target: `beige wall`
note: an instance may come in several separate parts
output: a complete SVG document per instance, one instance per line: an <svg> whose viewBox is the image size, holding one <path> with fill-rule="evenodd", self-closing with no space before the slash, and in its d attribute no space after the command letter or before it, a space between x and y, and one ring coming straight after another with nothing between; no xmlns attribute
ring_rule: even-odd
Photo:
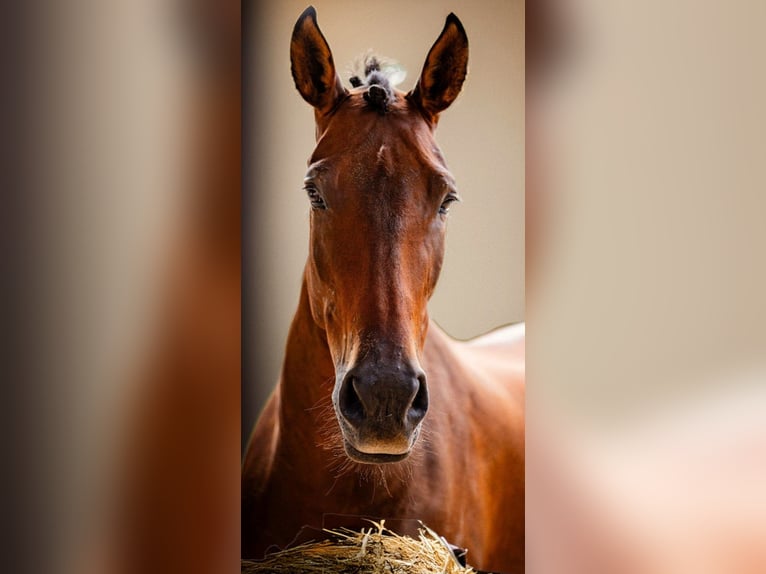
<svg viewBox="0 0 766 574"><path fill-rule="evenodd" d="M446 15L453 10L464 24L470 43L469 75L459 100L442 116L436 137L457 180L463 202L451 211L444 271L430 306L431 316L452 335L466 339L503 324L524 320L524 3L520 1L451 2L373 1L315 2L319 24L333 51L336 63L342 73L355 57L370 48L403 64L409 75L399 89L409 89L414 85L428 50L442 29ZM246 253L245 314L246 330L245 401L244 417L249 418L277 378L288 326L295 309L308 242L308 203L301 189L306 163L314 144L313 112L294 89L289 66L289 39L295 21L307 4L307 0L262 3L245 22L245 60L249 76L243 103L249 114L244 123L248 146L245 150L245 244ZM251 386L258 387L258 396L251 402Z"/></svg>

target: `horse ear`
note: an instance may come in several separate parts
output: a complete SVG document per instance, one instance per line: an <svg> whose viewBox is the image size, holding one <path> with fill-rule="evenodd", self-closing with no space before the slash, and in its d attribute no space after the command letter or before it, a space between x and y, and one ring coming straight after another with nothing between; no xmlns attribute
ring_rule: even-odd
<svg viewBox="0 0 766 574"><path fill-rule="evenodd" d="M439 113L451 105L460 92L467 73L468 53L468 39L460 20L451 12L447 18L443 29L439 37L431 48L426 59L421 75L414 89L408 94L409 98L417 103L420 107L431 119L435 119Z"/></svg>
<svg viewBox="0 0 766 574"><path fill-rule="evenodd" d="M328 44L318 26L316 18L316 12L313 6L309 6L301 15L296 22L291 39L290 51L292 75L296 86L302 97L318 111L323 114L331 110L340 96L345 93L341 80L336 71L331 51Z"/></svg>

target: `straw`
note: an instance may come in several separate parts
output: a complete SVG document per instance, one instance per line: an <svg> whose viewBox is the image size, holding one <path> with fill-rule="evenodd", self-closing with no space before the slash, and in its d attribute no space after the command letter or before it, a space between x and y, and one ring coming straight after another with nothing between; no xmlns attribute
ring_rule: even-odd
<svg viewBox="0 0 766 574"><path fill-rule="evenodd" d="M261 561L242 560L242 574L292 574L299 572L310 574L320 573L349 574L365 573L376 574L465 574L474 573L473 568L461 566L444 540L427 528L420 528L418 540L409 537L397 535L384 527L384 520L379 523L371 521L372 527L359 532L344 528L333 530L324 530L335 539L308 543L271 554Z"/></svg>

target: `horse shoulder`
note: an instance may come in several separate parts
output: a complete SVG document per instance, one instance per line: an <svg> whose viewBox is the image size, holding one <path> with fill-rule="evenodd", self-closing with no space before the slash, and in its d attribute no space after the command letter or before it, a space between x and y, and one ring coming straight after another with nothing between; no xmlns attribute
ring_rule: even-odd
<svg viewBox="0 0 766 574"><path fill-rule="evenodd" d="M434 392L443 406L439 414L448 419L448 424L438 420L438 430L448 437L447 444L438 443L446 450L457 440L462 444L453 453L460 458L461 453L468 453L461 472L470 474L470 488L461 493L470 503L467 509L472 517L473 531L458 538L471 548L475 559L488 560L494 564L502 564L506 571L518 571L524 555L524 411L525 397L524 374L524 327L513 326L467 342L454 340L437 328L429 332L429 340L426 346L428 365L427 372L434 374ZM435 445L443 436L431 439Z"/></svg>
<svg viewBox="0 0 766 574"><path fill-rule="evenodd" d="M523 401L525 389L525 323L519 323L500 328L460 344L459 352L463 360L468 362L486 384L506 389L517 400Z"/></svg>
<svg viewBox="0 0 766 574"><path fill-rule="evenodd" d="M518 349L519 345L523 346L525 338L525 323L521 322L500 327L465 342L472 347L504 347L508 349Z"/></svg>
<svg viewBox="0 0 766 574"><path fill-rule="evenodd" d="M516 410L523 407L525 394L525 323L520 323L496 329L478 337L465 341L454 340L437 328L433 339L441 349L439 361L449 363L448 368L454 376L461 378L460 385L462 389L474 391L479 400L485 398L487 402L494 404L501 410L512 407Z"/></svg>
<svg viewBox="0 0 766 574"><path fill-rule="evenodd" d="M457 350L460 357L468 366L473 376L473 383L478 389L474 407L482 413L475 418L478 428L476 433L478 449L485 454L483 464L487 479L483 486L483 500L488 509L488 517L482 526L490 543L484 548L487 554L493 556L492 563L502 564L506 571L523 571L524 555L524 497L525 457L525 341L524 324L499 329L481 337L458 345Z"/></svg>
<svg viewBox="0 0 766 574"><path fill-rule="evenodd" d="M525 387L524 324L501 329L469 341L454 340L438 328L430 330L426 347L427 369L430 381L433 372L433 398L442 405L443 418L449 419L450 436L471 437L472 446L491 460L502 464L517 478L523 482L525 426Z"/></svg>
<svg viewBox="0 0 766 574"><path fill-rule="evenodd" d="M276 391L268 401L253 431L247 447L242 469L243 483L243 498L257 499L266 488L272 472L279 430L278 417L278 395Z"/></svg>
<svg viewBox="0 0 766 574"><path fill-rule="evenodd" d="M241 495L242 499L242 557L247 558L262 558L265 550L273 542L270 532L273 515L271 502L274 479L274 464L279 436L278 411L279 396L277 389L269 399L249 439L242 466Z"/></svg>
<svg viewBox="0 0 766 574"><path fill-rule="evenodd" d="M498 329L468 341L459 341L451 338L433 323L430 328L425 351L431 369L435 371L451 393L467 394L497 414L510 411L523 413L525 394L525 330L523 322Z"/></svg>

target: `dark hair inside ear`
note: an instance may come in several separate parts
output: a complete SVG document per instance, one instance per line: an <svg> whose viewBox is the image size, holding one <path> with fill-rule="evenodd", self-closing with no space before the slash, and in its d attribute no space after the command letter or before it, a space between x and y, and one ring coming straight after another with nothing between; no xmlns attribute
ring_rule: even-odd
<svg viewBox="0 0 766 574"><path fill-rule="evenodd" d="M290 46L291 68L293 77L296 87L303 98L320 112L325 113L332 109L339 98L345 92L341 81L336 72L332 54L329 46L317 24L315 11L313 7L309 7L301 15L296 22L293 32Z"/></svg>
<svg viewBox="0 0 766 574"><path fill-rule="evenodd" d="M434 118L442 111L451 105L461 91L467 73L468 55L468 39L461 22L452 12L447 18L443 30L429 52L419 79L414 89L408 94L408 98L415 102L428 116Z"/></svg>

